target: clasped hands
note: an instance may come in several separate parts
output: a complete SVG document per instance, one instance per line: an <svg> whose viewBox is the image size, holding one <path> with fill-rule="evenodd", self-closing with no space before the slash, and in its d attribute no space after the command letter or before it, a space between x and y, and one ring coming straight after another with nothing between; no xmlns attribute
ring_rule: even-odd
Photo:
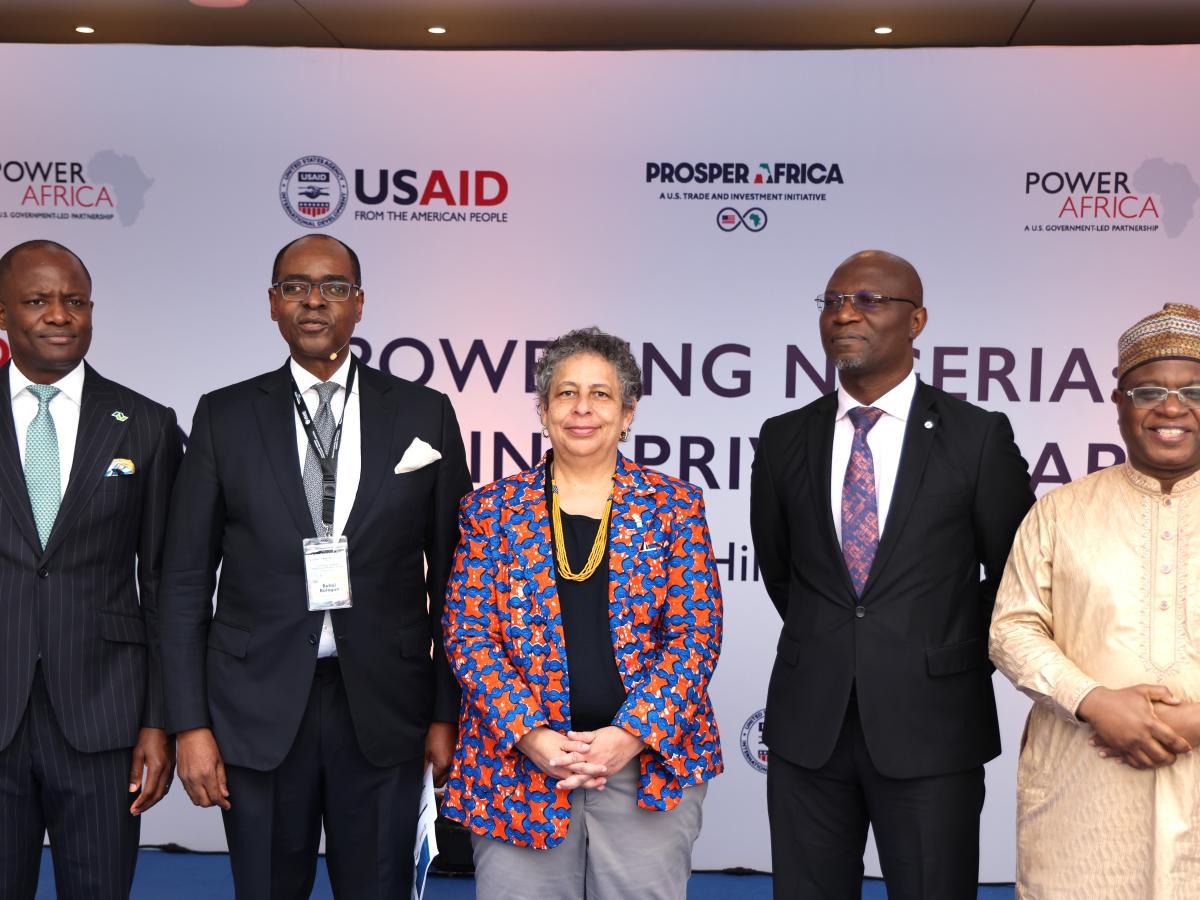
<svg viewBox="0 0 1200 900"><path fill-rule="evenodd" d="M1078 716L1095 730L1088 743L1097 748L1101 757L1112 758L1136 769L1151 769L1173 764L1180 755L1190 753L1194 744L1200 743L1200 734L1197 729L1197 704L1183 704L1166 686L1143 684L1116 690L1100 687L1093 689L1078 707Z"/></svg>
<svg viewBox="0 0 1200 900"><path fill-rule="evenodd" d="M609 776L617 772L646 747L643 741L621 728L610 725L590 732L569 731L565 733L543 726L531 730L517 742L516 747L538 766L540 770L558 780L557 789L567 791L580 787L603 790Z"/></svg>

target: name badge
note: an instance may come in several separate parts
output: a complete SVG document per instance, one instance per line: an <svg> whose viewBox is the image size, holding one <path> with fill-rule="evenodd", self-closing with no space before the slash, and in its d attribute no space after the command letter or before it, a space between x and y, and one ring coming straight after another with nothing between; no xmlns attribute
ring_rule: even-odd
<svg viewBox="0 0 1200 900"><path fill-rule="evenodd" d="M308 605L309 611L323 611L333 609L350 608L352 604L348 566L348 541L345 536L311 538L303 540L303 547Z"/></svg>

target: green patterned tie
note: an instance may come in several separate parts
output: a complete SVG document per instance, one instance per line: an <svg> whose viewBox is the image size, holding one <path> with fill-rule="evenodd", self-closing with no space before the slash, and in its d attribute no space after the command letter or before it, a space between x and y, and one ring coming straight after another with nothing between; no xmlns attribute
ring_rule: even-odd
<svg viewBox="0 0 1200 900"><path fill-rule="evenodd" d="M61 474L58 441L54 422L49 410L49 402L60 393L60 389L51 385L31 384L27 389L37 397L39 405L38 410L27 431L24 466L27 486L36 526L44 549L56 518L61 501Z"/></svg>

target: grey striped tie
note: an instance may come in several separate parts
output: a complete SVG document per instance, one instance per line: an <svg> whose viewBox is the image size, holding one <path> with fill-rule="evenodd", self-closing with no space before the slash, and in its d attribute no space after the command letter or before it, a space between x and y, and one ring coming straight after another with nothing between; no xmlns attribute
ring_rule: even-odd
<svg viewBox="0 0 1200 900"><path fill-rule="evenodd" d="M309 442L303 472L303 482L315 530L318 535L325 535L327 531L322 519L322 472L320 460ZM329 453L334 427L334 422L330 404L331 399L341 386L333 382L325 382L314 385L319 397L319 404L313 419L313 426L322 447Z"/></svg>
<svg viewBox="0 0 1200 900"><path fill-rule="evenodd" d="M41 544L45 547L55 521L61 501L61 474L59 449L55 425L49 409L50 401L60 393L60 389L51 385L31 384L27 389L37 397L39 405L37 412L27 429L24 467L28 492Z"/></svg>

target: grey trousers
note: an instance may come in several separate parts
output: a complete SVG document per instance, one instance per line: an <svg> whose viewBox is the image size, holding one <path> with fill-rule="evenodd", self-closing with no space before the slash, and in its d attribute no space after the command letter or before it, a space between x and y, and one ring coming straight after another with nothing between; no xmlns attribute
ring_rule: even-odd
<svg viewBox="0 0 1200 900"><path fill-rule="evenodd" d="M477 900L685 900L693 845L700 832L706 783L686 788L680 804L670 811L649 811L637 807L638 764L636 759L610 778L604 791L577 789L572 793L570 823L566 840L551 850L520 847L472 834Z"/></svg>

